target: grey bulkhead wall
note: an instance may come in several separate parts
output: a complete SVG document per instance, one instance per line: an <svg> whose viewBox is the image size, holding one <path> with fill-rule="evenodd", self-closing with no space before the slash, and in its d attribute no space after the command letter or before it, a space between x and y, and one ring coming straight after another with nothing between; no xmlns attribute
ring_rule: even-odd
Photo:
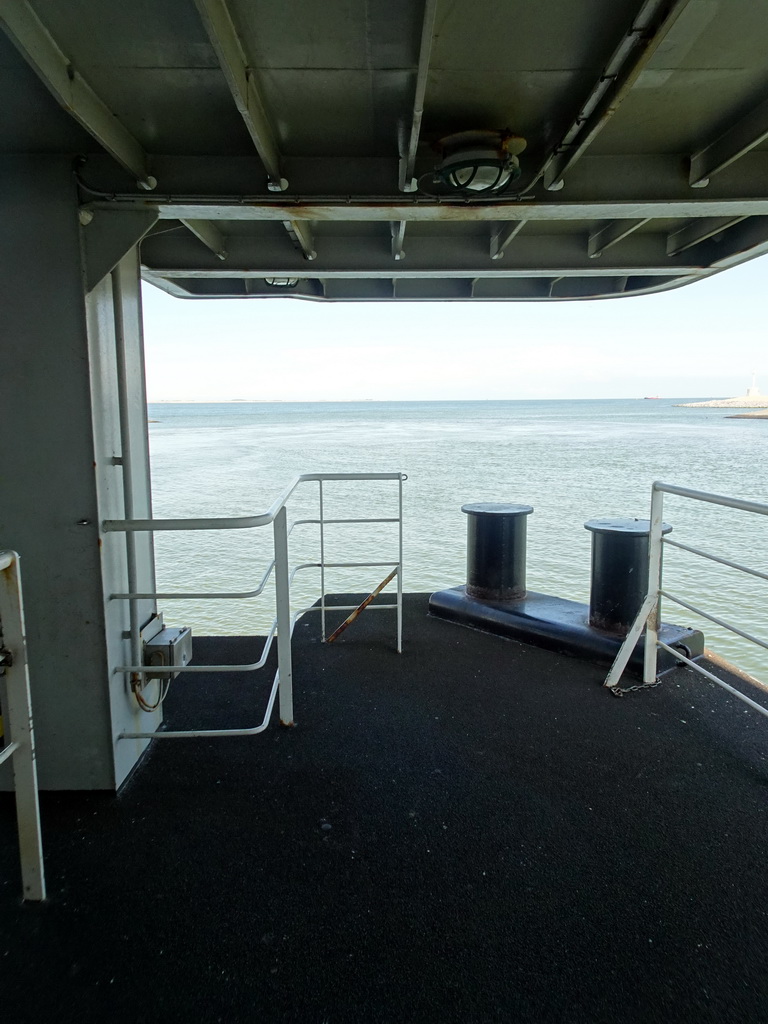
<svg viewBox="0 0 768 1024"><path fill-rule="evenodd" d="M110 600L110 594L127 590L123 537L100 538L100 520L124 515L120 468L113 459L120 454L114 298L120 296L128 373L132 390L129 419L134 435L145 439L134 444L135 515L149 510L148 467L143 385L138 264L135 248L119 265L115 290L109 274L87 295L75 188L68 156L10 155L0 158L0 212L4 238L0 258L0 313L3 325L0 341L0 545L21 553L34 720L40 786L44 789L115 789L141 753L141 744L114 740L119 730L134 725L138 716L125 691L125 681L110 670L127 656L128 604ZM153 590L150 541L140 544L140 577ZM0 769L0 787L11 788L10 765ZM142 714L142 725L154 727L158 717Z"/></svg>

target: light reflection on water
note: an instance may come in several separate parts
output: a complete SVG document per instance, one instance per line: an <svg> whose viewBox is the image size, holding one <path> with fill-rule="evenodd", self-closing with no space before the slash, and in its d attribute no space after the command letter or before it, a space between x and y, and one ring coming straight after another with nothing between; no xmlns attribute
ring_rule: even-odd
<svg viewBox="0 0 768 1024"><path fill-rule="evenodd" d="M464 582L466 521L459 508L465 501L504 501L532 504L536 512L528 519L528 587L579 601L589 600L590 537L582 523L597 516L648 516L651 481L658 480L768 502L768 420L732 420L722 410L674 408L674 400L379 403L299 403L149 406L155 517L234 516L264 511L295 473L402 471L410 476L405 486L405 590L432 591ZM159 589L246 589L254 587L271 555L271 538L266 530L156 535ZM768 584L668 547L666 551L665 587L763 638L768 637L765 609ZM664 518L674 526L674 538L768 572L768 519L668 496ZM272 620L273 597L243 602L162 602L166 622L191 625L197 634L264 633ZM395 516L397 487L394 483L348 484L326 484L326 516ZM383 525L360 530L349 526L327 527L326 557L333 561L396 558L396 527ZM711 648L768 681L768 653L668 605L664 619L702 627ZM377 569L328 570L326 590L370 591L387 573ZM292 562L317 561L317 528L300 526L291 539ZM290 503L291 519L317 516L317 485L306 485ZM311 569L296 579L295 609L318 598L319 575Z"/></svg>

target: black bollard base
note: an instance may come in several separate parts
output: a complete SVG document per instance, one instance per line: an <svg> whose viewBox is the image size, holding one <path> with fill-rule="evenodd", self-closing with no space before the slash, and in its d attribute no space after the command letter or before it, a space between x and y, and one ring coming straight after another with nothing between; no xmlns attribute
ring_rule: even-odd
<svg viewBox="0 0 768 1024"><path fill-rule="evenodd" d="M464 586L433 593L429 602L430 613L456 623L542 648L610 666L622 643L623 637L605 633L589 625L589 605L529 591L526 597L515 601L496 602L479 600L468 595ZM663 623L659 634L662 641L671 646L679 645L682 654L695 659L704 653L704 636L699 630ZM644 642L642 637L632 654L627 670L629 674L642 679ZM662 673L674 668L677 663L672 655L660 648L658 652L658 672Z"/></svg>

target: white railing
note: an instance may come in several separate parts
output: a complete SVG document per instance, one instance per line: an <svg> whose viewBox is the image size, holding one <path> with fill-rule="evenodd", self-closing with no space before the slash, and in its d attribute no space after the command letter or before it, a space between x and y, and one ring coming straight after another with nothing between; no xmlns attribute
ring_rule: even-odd
<svg viewBox="0 0 768 1024"><path fill-rule="evenodd" d="M136 532L233 530L273 526L274 556L255 589L236 592L167 592L145 593L135 591L110 595L113 599L134 602L149 599L197 600L242 599L260 596L274 572L276 615L265 641L261 656L255 663L232 665L163 665L163 672L251 672L264 667L276 636L278 666L262 721L252 728L121 733L118 739L245 736L257 735L267 728L278 694L280 720L283 725L293 725L293 704L291 638L297 618L308 612L320 611L322 639L326 639L326 617L329 606L334 612L355 610L355 605L325 605L325 569L385 566L395 569L397 584L396 604L371 604L373 610L397 609L397 651L402 650L403 483L408 477L401 473L312 473L296 476L266 512L251 516L193 519L105 520L103 526L104 532L125 532L127 540ZM325 562L325 530L328 525L394 523L398 524L398 555L396 560L367 562ZM383 518L325 518L324 484L333 481L395 481L398 485L398 516ZM303 563L290 570L287 539L295 528L303 525L319 525L320 561ZM320 569L320 603L291 613L291 585L297 573L310 568ZM319 519L297 519L289 528L286 505L292 495L301 485L315 481L319 486ZM137 615L131 615L131 664L117 667L114 672L129 675L140 688L156 670L142 664L142 649ZM127 543L128 580L136 579L134 545Z"/></svg>
<svg viewBox="0 0 768 1024"><path fill-rule="evenodd" d="M662 587L663 546L668 545L737 570L757 578L768 580L768 574L726 558L677 541L662 535L664 493L768 517L768 505L686 488L656 481L652 486L649 546L649 575L648 594L603 684L612 689L617 687L634 648L645 629L643 683L653 684L657 677L657 656L659 647L672 654L676 659L717 684L768 718L768 709L719 678L674 648L659 639L659 630L661 599L665 598L757 645L768 651L768 642L714 614L700 608Z"/></svg>
<svg viewBox="0 0 768 1024"><path fill-rule="evenodd" d="M34 740L22 595L18 553L11 551L0 551L0 626L2 630L2 644L0 648L0 664L4 670L5 697L4 704L8 741L0 753L0 764L12 758L21 866L23 896L25 900L43 901L46 896L39 810Z"/></svg>

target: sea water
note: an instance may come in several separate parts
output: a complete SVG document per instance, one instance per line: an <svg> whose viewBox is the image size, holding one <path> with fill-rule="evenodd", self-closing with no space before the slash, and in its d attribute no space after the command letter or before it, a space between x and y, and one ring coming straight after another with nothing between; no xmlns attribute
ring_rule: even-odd
<svg viewBox="0 0 768 1024"><path fill-rule="evenodd" d="M307 472L404 472L404 590L426 592L465 582L466 522L460 506L466 502L499 501L534 505L528 524L527 588L583 602L589 599L590 541L583 522L594 517L648 517L652 482L656 480L768 503L768 420L727 419L729 410L679 408L676 400L300 403L157 404L149 406L154 515L158 518L250 515L264 511L295 474ZM159 591L225 592L254 589L272 555L270 528L209 533L161 533L155 538ZM763 638L768 638L768 583L669 547L665 551L665 588ZM677 540L768 572L768 518L666 495L664 516ZM194 634L265 634L274 616L274 593L268 588L259 599L160 601L167 624L192 626ZM332 518L397 516L397 483L327 483L324 488L325 515ZM397 559L397 526L327 526L326 561L385 561ZM668 602L663 619L702 628L711 648L768 682L768 653ZM327 570L326 592L369 592L388 574L385 567ZM298 526L291 537L291 564L319 561L318 527ZM308 568L295 576L294 611L316 601L320 591L319 571ZM317 517L318 484L304 484L289 504L290 519ZM394 628L391 615L380 613L383 636Z"/></svg>

